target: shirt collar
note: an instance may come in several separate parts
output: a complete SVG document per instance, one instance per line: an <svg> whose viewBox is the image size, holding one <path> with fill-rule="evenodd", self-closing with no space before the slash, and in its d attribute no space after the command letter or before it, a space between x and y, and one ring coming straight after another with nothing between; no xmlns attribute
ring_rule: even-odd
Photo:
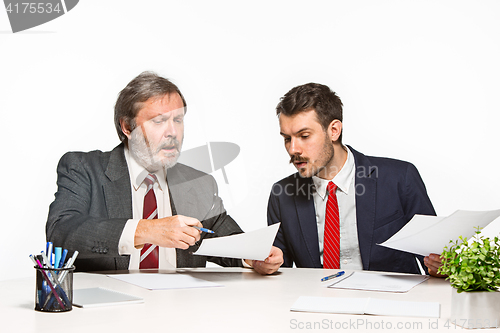
<svg viewBox="0 0 500 333"><path fill-rule="evenodd" d="M323 200L325 199L327 190L327 186L330 181L332 181L337 185L338 189L345 193L345 194L349 194L349 190L352 183L354 179L355 169L355 164L353 154L347 146L343 146L347 152L347 159L341 169L337 174L332 180L323 179L316 176L313 176L312 178L317 192Z"/></svg>
<svg viewBox="0 0 500 333"><path fill-rule="evenodd" d="M143 182L145 178L149 173L146 169L139 164L131 154L127 146L125 146L124 151L125 157L128 167L133 188L136 192ZM154 173L153 173L156 177L158 181L158 185L160 190L167 189L166 176L166 169L161 169Z"/></svg>

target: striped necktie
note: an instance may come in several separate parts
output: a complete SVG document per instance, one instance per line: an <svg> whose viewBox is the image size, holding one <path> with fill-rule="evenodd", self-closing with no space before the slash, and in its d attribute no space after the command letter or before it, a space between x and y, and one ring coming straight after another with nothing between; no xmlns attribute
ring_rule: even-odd
<svg viewBox="0 0 500 333"><path fill-rule="evenodd" d="M323 259L323 268L328 269L340 269L340 224L339 211L336 193L337 186L333 182L329 182L327 188L329 194L327 204L325 218L324 240Z"/></svg>
<svg viewBox="0 0 500 333"><path fill-rule="evenodd" d="M146 193L144 199L143 215L143 219L157 219L158 215L156 197L153 188L154 184L157 180L155 175L149 173L144 180L144 182L147 186ZM145 244L141 251L140 262L139 269L155 268L159 268L159 250L157 245Z"/></svg>

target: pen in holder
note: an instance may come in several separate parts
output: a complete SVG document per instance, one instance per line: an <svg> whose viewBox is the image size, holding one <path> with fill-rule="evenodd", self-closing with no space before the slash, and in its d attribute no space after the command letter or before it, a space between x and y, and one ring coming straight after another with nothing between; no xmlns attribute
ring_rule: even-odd
<svg viewBox="0 0 500 333"><path fill-rule="evenodd" d="M73 292L73 272L76 267L72 266L67 268L51 268L35 266L36 272L35 310L45 312L62 312L72 310Z"/></svg>

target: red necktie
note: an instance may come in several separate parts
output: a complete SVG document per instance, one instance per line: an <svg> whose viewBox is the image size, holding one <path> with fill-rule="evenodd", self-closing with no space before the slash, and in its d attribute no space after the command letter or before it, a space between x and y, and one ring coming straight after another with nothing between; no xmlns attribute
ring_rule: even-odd
<svg viewBox="0 0 500 333"><path fill-rule="evenodd" d="M144 199L143 215L143 219L154 219L158 218L156 197L154 193L153 186L156 181L156 176L149 173L144 180L144 182L147 186L146 193ZM145 244L141 251L140 263L139 267L140 269L153 268L159 268L159 253L158 246L150 244Z"/></svg>
<svg viewBox="0 0 500 333"><path fill-rule="evenodd" d="M329 193L328 198L325 217L324 242L323 257L323 268L328 269L340 269L340 224L339 211L336 193L337 186L333 182L329 182L327 188Z"/></svg>

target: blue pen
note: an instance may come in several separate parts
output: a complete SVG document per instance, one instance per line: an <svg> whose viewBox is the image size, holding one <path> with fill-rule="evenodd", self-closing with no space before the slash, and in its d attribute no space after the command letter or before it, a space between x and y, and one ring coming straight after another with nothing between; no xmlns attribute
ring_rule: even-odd
<svg viewBox="0 0 500 333"><path fill-rule="evenodd" d="M53 266L54 268L58 268L59 267L62 254L62 248L60 247L55 247L54 250L54 264Z"/></svg>
<svg viewBox="0 0 500 333"><path fill-rule="evenodd" d="M323 278L321 280L322 282L325 281L338 277L342 276L345 272L343 271L341 271L337 273Z"/></svg>
<svg viewBox="0 0 500 333"><path fill-rule="evenodd" d="M196 226L190 226L200 231L207 233L214 234L215 232L211 230L204 228Z"/></svg>
<svg viewBox="0 0 500 333"><path fill-rule="evenodd" d="M53 244L52 242L48 242L47 245L47 251L46 253L48 261L47 264L52 267L50 267L50 268L54 267L53 258Z"/></svg>
<svg viewBox="0 0 500 333"><path fill-rule="evenodd" d="M68 255L68 250L66 249L64 249L62 253L61 260L60 258L59 266L56 268L62 268L64 265L64 263L66 259L67 253Z"/></svg>

